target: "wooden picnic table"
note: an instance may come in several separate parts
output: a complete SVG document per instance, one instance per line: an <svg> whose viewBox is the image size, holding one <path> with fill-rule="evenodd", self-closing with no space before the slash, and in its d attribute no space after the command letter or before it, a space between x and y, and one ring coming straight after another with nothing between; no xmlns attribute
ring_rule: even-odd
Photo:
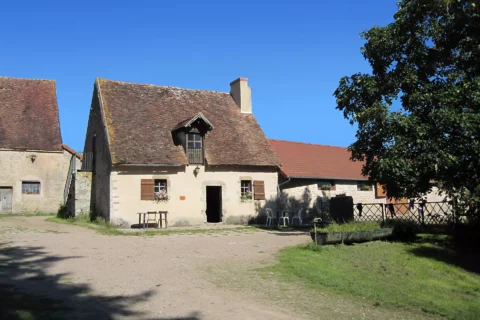
<svg viewBox="0 0 480 320"><path fill-rule="evenodd" d="M163 228L163 221L165 221L165 228L168 228L168 211L151 211L149 212L141 212L137 213L139 216L138 221L139 227L140 225L141 227L142 223L141 219L143 215L143 226L144 229L148 228L149 215L153 215L154 216L152 220L157 221L157 214L159 215L159 219L157 225L157 227Z"/></svg>

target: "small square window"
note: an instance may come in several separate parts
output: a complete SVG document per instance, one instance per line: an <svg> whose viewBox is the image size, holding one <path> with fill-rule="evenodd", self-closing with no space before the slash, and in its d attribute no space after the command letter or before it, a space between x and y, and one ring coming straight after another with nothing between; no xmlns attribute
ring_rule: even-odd
<svg viewBox="0 0 480 320"><path fill-rule="evenodd" d="M336 189L335 181L329 181L331 182L324 181L322 181L317 183L317 188L318 190L329 191L335 191Z"/></svg>
<svg viewBox="0 0 480 320"><path fill-rule="evenodd" d="M251 200L252 198L252 182L249 180L242 180L241 183L241 199L244 200Z"/></svg>
<svg viewBox="0 0 480 320"><path fill-rule="evenodd" d="M155 180L154 185L154 191L155 193L159 193L161 191L167 192L167 180L165 179L157 179L159 180Z"/></svg>
<svg viewBox="0 0 480 320"><path fill-rule="evenodd" d="M40 194L40 182L23 181L22 184L22 194Z"/></svg>
<svg viewBox="0 0 480 320"><path fill-rule="evenodd" d="M372 191L373 189L371 184L367 182L357 182L357 191Z"/></svg>

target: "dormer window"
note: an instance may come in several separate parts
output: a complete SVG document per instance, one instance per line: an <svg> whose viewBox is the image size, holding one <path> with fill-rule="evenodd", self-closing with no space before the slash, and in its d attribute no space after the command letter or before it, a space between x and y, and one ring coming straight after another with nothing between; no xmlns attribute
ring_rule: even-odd
<svg viewBox="0 0 480 320"><path fill-rule="evenodd" d="M194 132L189 132L187 135L187 150L188 160L190 164L203 164L203 139L200 133Z"/></svg>
<svg viewBox="0 0 480 320"><path fill-rule="evenodd" d="M199 113L191 118L182 121L176 125L172 132L173 143L177 146L182 145L187 156L189 164L204 164L205 157L204 146L204 139L207 132L213 129L213 125L208 120L202 113Z"/></svg>

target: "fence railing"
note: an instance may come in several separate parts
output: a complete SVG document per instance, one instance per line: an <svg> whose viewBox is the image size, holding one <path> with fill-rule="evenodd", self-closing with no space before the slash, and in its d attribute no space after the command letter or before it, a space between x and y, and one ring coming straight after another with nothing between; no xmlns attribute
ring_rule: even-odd
<svg viewBox="0 0 480 320"><path fill-rule="evenodd" d="M93 170L93 162L94 154L91 152L84 152L83 155L82 165L81 170L82 171L92 172Z"/></svg>
<svg viewBox="0 0 480 320"><path fill-rule="evenodd" d="M72 157L70 161L69 168L67 173L66 182L64 188L64 204L66 204L67 203L68 195L70 191L70 187L72 182L72 178L73 180L75 175L76 169L76 155L72 155Z"/></svg>
<svg viewBox="0 0 480 320"><path fill-rule="evenodd" d="M380 222L392 219L397 220L412 221L418 224L426 225L443 224L454 221L454 214L452 205L448 202L412 202L408 203L392 203L388 204L382 203L373 203L361 204L363 203L354 204L354 217L355 221L375 221Z"/></svg>
<svg viewBox="0 0 480 320"><path fill-rule="evenodd" d="M203 164L203 149L187 149L188 159L189 163L192 164Z"/></svg>

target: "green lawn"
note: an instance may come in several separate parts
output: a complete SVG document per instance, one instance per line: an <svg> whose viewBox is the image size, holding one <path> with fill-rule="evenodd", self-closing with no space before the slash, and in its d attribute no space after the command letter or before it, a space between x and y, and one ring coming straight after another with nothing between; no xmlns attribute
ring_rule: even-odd
<svg viewBox="0 0 480 320"><path fill-rule="evenodd" d="M480 319L480 258L478 254L459 254L448 248L446 236L422 235L421 240L411 245L397 242L372 242L348 246L344 245L319 247L312 243L305 246L285 248L279 252L279 264L274 267L274 271L281 274L283 279L289 281L304 281L311 290L319 292L330 291L344 295L365 299L375 306L394 307L408 310L441 315L449 319ZM270 266L267 271L273 271Z"/></svg>
<svg viewBox="0 0 480 320"><path fill-rule="evenodd" d="M0 214L0 218L18 217L24 217L41 216L53 216L57 214L55 213L26 213L24 214Z"/></svg>

